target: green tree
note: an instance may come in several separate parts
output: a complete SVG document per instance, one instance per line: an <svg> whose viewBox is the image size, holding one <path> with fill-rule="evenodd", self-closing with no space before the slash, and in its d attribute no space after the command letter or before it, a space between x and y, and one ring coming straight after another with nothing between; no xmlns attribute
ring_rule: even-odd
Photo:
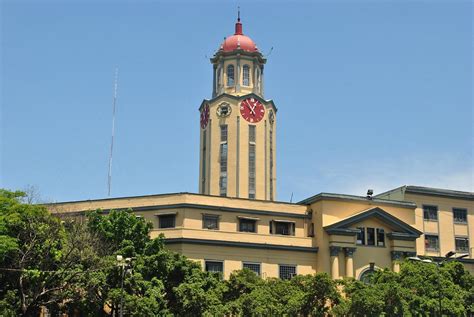
<svg viewBox="0 0 474 317"><path fill-rule="evenodd" d="M0 267L4 268L0 272L0 283L2 287L0 291L0 306L16 315L31 316L38 314L40 307L60 307L66 302L65 294L70 294L76 292L76 282L96 268L88 259L76 235L68 235L60 220L49 213L44 206L21 203L25 197L25 193L0 190Z"/></svg>

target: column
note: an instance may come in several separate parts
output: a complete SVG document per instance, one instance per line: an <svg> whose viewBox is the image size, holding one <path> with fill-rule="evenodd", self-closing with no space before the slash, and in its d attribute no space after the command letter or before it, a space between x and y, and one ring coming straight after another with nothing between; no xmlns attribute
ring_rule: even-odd
<svg viewBox="0 0 474 317"><path fill-rule="evenodd" d="M216 80L217 74L217 66L215 63L213 66L213 90L212 94L213 98L216 96L217 92L217 78Z"/></svg>
<svg viewBox="0 0 474 317"><path fill-rule="evenodd" d="M398 273L400 270L400 266L399 261L402 257L403 256L403 252L401 251L391 251L392 269L394 272Z"/></svg>
<svg viewBox="0 0 474 317"><path fill-rule="evenodd" d="M353 259L353 255L356 250L356 248L354 247L346 247L345 249L344 247L345 255L345 261L346 277L354 277L354 270Z"/></svg>
<svg viewBox="0 0 474 317"><path fill-rule="evenodd" d="M240 59L241 58L237 58L236 67L235 78L236 88L236 92L240 92L241 88L240 84L241 80L240 60Z"/></svg>
<svg viewBox="0 0 474 317"><path fill-rule="evenodd" d="M331 271L331 275L332 279L336 279L339 278L339 260L338 255L339 257L339 252L341 248L337 246L330 246L330 251Z"/></svg>

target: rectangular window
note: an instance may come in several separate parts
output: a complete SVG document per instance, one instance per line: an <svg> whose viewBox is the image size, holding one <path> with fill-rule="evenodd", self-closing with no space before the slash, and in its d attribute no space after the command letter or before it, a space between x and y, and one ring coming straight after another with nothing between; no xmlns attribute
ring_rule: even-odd
<svg viewBox="0 0 474 317"><path fill-rule="evenodd" d="M469 253L469 239L465 237L456 237L455 240L455 250L456 252Z"/></svg>
<svg viewBox="0 0 474 317"><path fill-rule="evenodd" d="M367 228L367 245L375 245L375 229L373 228Z"/></svg>
<svg viewBox="0 0 474 317"><path fill-rule="evenodd" d="M220 128L221 129L220 140L222 142L227 142L228 140L228 126L226 125L221 125Z"/></svg>
<svg viewBox="0 0 474 317"><path fill-rule="evenodd" d="M206 229L218 230L219 228L219 216L217 215L203 215L203 228Z"/></svg>
<svg viewBox="0 0 474 317"><path fill-rule="evenodd" d="M254 125L249 125L249 142L255 142L256 140L256 126Z"/></svg>
<svg viewBox="0 0 474 317"><path fill-rule="evenodd" d="M208 272L219 273L223 273L223 262L221 261L205 261L205 270Z"/></svg>
<svg viewBox="0 0 474 317"><path fill-rule="evenodd" d="M365 228L361 227L358 227L359 233L358 231L356 239L356 244L361 245L365 245Z"/></svg>
<svg viewBox="0 0 474 317"><path fill-rule="evenodd" d="M439 239L437 235L426 235L425 233L425 249L428 251L439 251Z"/></svg>
<svg viewBox="0 0 474 317"><path fill-rule="evenodd" d="M280 279L282 279L286 280L290 279L296 275L296 266L294 265L279 265L279 275Z"/></svg>
<svg viewBox="0 0 474 317"><path fill-rule="evenodd" d="M377 246L385 246L385 236L384 229L381 228L377 228Z"/></svg>
<svg viewBox="0 0 474 317"><path fill-rule="evenodd" d="M207 153L206 149L206 145L207 139L206 141L207 135L206 130L204 130L203 133L203 140L202 145L203 143L202 152L202 166L201 177L202 175L201 184L201 193L204 193L205 191L206 170L206 157Z"/></svg>
<svg viewBox="0 0 474 317"><path fill-rule="evenodd" d="M433 206L423 205L423 216L425 221L438 221L438 208L437 206Z"/></svg>
<svg viewBox="0 0 474 317"><path fill-rule="evenodd" d="M256 232L256 220L246 219L243 218L239 220L239 231L242 232Z"/></svg>
<svg viewBox="0 0 474 317"><path fill-rule="evenodd" d="M453 208L453 218L455 223L461 223L466 224L467 222L467 210L465 209L457 208Z"/></svg>
<svg viewBox="0 0 474 317"><path fill-rule="evenodd" d="M255 181L256 183L255 162L255 144L251 143L249 145L249 198L254 200L255 196L255 191L256 186Z"/></svg>
<svg viewBox="0 0 474 317"><path fill-rule="evenodd" d="M261 275L261 265L260 263L244 262L243 263L243 268L246 268L254 272L259 276Z"/></svg>
<svg viewBox="0 0 474 317"><path fill-rule="evenodd" d="M293 222L287 222L277 221L273 221L273 223L275 227L275 234L284 235L295 235L295 223Z"/></svg>
<svg viewBox="0 0 474 317"><path fill-rule="evenodd" d="M176 216L175 214L172 214L168 215L159 215L159 228L174 228L175 226L175 220Z"/></svg>
<svg viewBox="0 0 474 317"><path fill-rule="evenodd" d="M228 148L228 143L227 145L228 134L227 125L220 125L220 141L221 139L220 148L220 157L219 155L220 163L220 176L219 180L220 196L227 196L227 170Z"/></svg>
<svg viewBox="0 0 474 317"><path fill-rule="evenodd" d="M270 199L272 202L274 198L273 195L273 130L271 125L269 132L269 153L270 163L269 170L270 180L269 178L270 184Z"/></svg>

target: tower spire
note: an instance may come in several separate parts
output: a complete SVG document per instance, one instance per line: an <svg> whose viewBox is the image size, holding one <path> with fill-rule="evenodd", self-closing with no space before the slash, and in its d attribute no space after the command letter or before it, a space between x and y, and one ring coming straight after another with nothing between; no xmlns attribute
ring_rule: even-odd
<svg viewBox="0 0 474 317"><path fill-rule="evenodd" d="M237 21L235 25L235 35L243 35L242 27L242 23L240 21L240 5L238 8L238 17Z"/></svg>

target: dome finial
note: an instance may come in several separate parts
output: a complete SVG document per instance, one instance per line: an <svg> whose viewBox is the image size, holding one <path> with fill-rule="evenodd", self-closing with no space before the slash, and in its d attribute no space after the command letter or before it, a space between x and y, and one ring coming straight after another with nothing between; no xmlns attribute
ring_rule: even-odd
<svg viewBox="0 0 474 317"><path fill-rule="evenodd" d="M242 29L242 25L240 21L240 6L238 6L238 17L235 27L235 35L243 35Z"/></svg>

